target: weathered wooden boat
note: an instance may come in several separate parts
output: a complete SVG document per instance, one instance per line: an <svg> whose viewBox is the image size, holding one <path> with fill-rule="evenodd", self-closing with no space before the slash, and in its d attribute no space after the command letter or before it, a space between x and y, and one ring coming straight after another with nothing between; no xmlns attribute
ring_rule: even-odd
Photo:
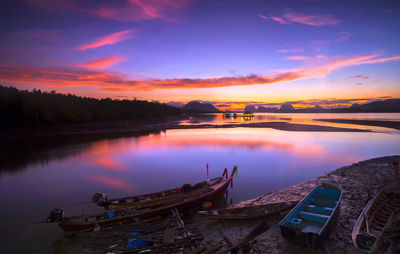
<svg viewBox="0 0 400 254"><path fill-rule="evenodd" d="M321 242L334 218L337 214L339 210L339 206L342 196L342 191L335 182L329 182L328 183L324 183L316 188L299 203L279 224L282 236L288 240L299 243L308 247L317 248Z"/></svg>
<svg viewBox="0 0 400 254"><path fill-rule="evenodd" d="M224 209L220 209L207 211L198 211L199 214L205 216L209 219L220 220L240 220L253 219L271 216L278 215L283 213L293 208L299 201L294 199L293 201L281 202L269 203L261 205L255 205L239 207L232 207Z"/></svg>
<svg viewBox="0 0 400 254"><path fill-rule="evenodd" d="M381 235L382 231L391 215L396 209L400 208L400 183L394 183L379 191L366 205L356 222L353 228L352 235L352 240L355 247L368 250L372 247L377 238Z"/></svg>
<svg viewBox="0 0 400 254"><path fill-rule="evenodd" d="M232 180L236 167L235 167L231 175L228 179L224 179L225 171L222 176L209 180L213 184L208 184L197 189L193 190L189 193L182 193L182 195L175 195L173 199L169 198L156 200L157 202L147 206L124 208L122 209L110 210L100 214L87 216L63 217L62 210L59 210L53 217L51 212L49 218L52 217L48 222L56 222L60 221L59 227L67 233L75 233L79 232L92 231L100 228L132 222L138 218L148 218L168 212L171 208L189 208L198 205L205 201L211 200L225 193L229 184Z"/></svg>
<svg viewBox="0 0 400 254"><path fill-rule="evenodd" d="M171 202L179 201L182 197L191 196L195 192L213 185L221 181L225 174L227 180L228 178L228 171L226 168L223 172L222 176L197 183L193 185L189 184L185 184L180 188L176 188L153 193L141 195L118 198L108 200L106 195L103 193L97 193L92 197L92 201L96 203L100 206L104 206L106 210L118 209L122 208L135 207L142 208L146 207L150 208L156 206L158 206L168 200Z"/></svg>

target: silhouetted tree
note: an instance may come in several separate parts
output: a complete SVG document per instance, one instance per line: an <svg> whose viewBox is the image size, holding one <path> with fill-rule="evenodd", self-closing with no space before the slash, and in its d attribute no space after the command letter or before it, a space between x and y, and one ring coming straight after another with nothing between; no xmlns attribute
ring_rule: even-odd
<svg viewBox="0 0 400 254"><path fill-rule="evenodd" d="M54 91L48 92L43 92L37 89L33 89L33 91L19 90L13 87L5 87L0 85L0 127L23 126L44 125L53 124L78 123L115 120L138 119L177 115L183 112L179 109L154 101L150 102L142 100L113 100L109 98L103 99L97 99L77 96L70 94L59 94Z"/></svg>

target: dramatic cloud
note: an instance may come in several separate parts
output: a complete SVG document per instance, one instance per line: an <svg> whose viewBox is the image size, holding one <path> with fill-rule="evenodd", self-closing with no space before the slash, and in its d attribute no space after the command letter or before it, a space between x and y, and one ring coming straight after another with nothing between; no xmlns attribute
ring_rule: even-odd
<svg viewBox="0 0 400 254"><path fill-rule="evenodd" d="M106 57L102 58L92 61L85 63L82 65L81 66L86 68L101 69L107 68L114 65L119 63L125 60L125 58L118 56L112 56L110 57Z"/></svg>
<svg viewBox="0 0 400 254"><path fill-rule="evenodd" d="M85 50L93 48L102 47L100 46L115 44L122 41L132 38L139 31L137 30L125 30L123 31L117 32L107 36L98 39L91 43L83 45L77 48L79 50Z"/></svg>
<svg viewBox="0 0 400 254"><path fill-rule="evenodd" d="M269 84L288 81L311 78L323 78L333 71L344 67L367 64L380 63L400 60L400 56L381 58L377 58L377 55L341 57L316 59L315 63L303 67L290 70L286 70L276 74L223 77L199 78L150 79L130 79L121 74L109 72L85 70L83 69L50 69L20 66L0 66L0 80L7 81L31 84L42 84L54 87L96 87L101 91L127 92L128 91L149 91L161 89L174 89L207 88L256 85Z"/></svg>
<svg viewBox="0 0 400 254"><path fill-rule="evenodd" d="M169 21L174 21L175 19L176 13L173 12L183 7L189 0L127 0L123 6L115 6L115 4L106 6L102 6L92 10L87 11L106 19L121 21L136 21L140 20L163 19Z"/></svg>
<svg viewBox="0 0 400 254"><path fill-rule="evenodd" d="M341 22L333 17L334 16L328 15L309 15L303 14L296 12L285 12L282 17L280 17L272 15L268 16L262 15L257 15L260 17L267 20L272 20L281 24L287 24L298 23L313 26L320 26L335 25Z"/></svg>

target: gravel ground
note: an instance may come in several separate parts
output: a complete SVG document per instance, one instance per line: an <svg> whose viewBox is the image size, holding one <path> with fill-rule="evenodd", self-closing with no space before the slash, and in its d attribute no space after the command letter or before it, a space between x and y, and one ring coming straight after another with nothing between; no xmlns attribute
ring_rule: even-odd
<svg viewBox="0 0 400 254"><path fill-rule="evenodd" d="M400 161L400 156L387 156L363 161L337 169L323 176L317 178L270 194L262 197L262 203L290 200L302 199L317 186L324 181L336 180L339 183L343 191L343 195L340 207L339 215L333 224L328 234L319 249L310 249L284 240L277 225L283 217L275 217L266 219L271 226L271 228L261 235L256 238L257 241L256 246L261 249L262 253L324 253L366 253L355 248L352 243L351 236L352 229L354 224L369 198L373 196L378 190L385 186L393 180L393 166L391 162ZM247 233L251 231L253 227L260 223L262 220L238 222L222 221L224 222L216 222L196 223L198 227L202 230L209 244L214 244L221 241L221 236L217 233L216 226L221 225L226 236L231 239L234 243L246 236ZM253 202L260 197L254 199L245 201L238 204L235 206L242 206L251 202L256 204L260 201Z"/></svg>

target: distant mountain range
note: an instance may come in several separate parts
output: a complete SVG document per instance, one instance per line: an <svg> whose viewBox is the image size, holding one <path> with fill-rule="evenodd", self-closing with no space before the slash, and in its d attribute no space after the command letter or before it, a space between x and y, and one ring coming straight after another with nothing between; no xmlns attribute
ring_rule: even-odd
<svg viewBox="0 0 400 254"><path fill-rule="evenodd" d="M354 104L349 107L336 108L332 108L328 109L317 105L311 108L305 108L295 109L292 105L288 103L282 104L280 108L259 106L257 107L254 105L247 105L244 110L245 111L260 113L349 113L374 112L378 113L389 112L400 112L400 99L386 99L388 100L376 101L364 104ZM185 111L189 111L197 113L215 113L222 112L210 103L204 103L197 101L192 101L186 104L171 101L171 102L166 103L167 105L183 109ZM227 110L224 112L232 112Z"/></svg>
<svg viewBox="0 0 400 254"><path fill-rule="evenodd" d="M369 112L373 113L396 112L400 112L400 99L386 99L388 100L369 102L371 103L361 104L361 105L356 103L349 107L327 109L317 105L311 108L306 108L296 109L290 104L285 103L279 108L267 108L261 106L254 110L251 111L256 112L265 112L288 113L356 113ZM249 109L256 108L253 106L249 108L249 104L245 109Z"/></svg>

